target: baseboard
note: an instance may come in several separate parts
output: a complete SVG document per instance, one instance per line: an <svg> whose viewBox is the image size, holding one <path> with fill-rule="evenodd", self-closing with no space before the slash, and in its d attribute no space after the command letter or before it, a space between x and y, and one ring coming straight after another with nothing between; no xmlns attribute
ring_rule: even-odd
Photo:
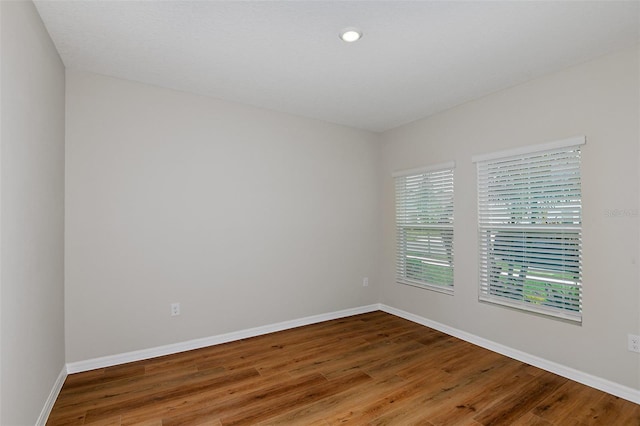
<svg viewBox="0 0 640 426"><path fill-rule="evenodd" d="M42 410L36 422L36 426L44 426L46 423L57 398L61 390L65 380L67 376L67 371L65 367L63 367L54 384L48 397Z"/></svg>
<svg viewBox="0 0 640 426"><path fill-rule="evenodd" d="M599 377L588 374L570 367L547 360L497 343L463 331L414 314L382 304L380 304L380 310L439 331L492 351L556 374L640 405L640 390L634 389Z"/></svg>
<svg viewBox="0 0 640 426"><path fill-rule="evenodd" d="M158 357L162 356L234 341L289 329L321 322L350 316L380 310L380 304L371 305L353 308L286 321L224 334L146 349L108 356L81 361L67 363L66 370L69 374L75 373Z"/></svg>

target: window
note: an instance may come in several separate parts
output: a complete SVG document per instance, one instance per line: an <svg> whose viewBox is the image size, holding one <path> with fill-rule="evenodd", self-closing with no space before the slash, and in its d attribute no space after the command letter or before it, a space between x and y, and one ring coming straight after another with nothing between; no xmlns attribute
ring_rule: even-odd
<svg viewBox="0 0 640 426"><path fill-rule="evenodd" d="M399 283L408 284L453 294L453 174L454 162L427 168L395 173L396 213L397 251L396 278Z"/></svg>
<svg viewBox="0 0 640 426"><path fill-rule="evenodd" d="M581 322L582 313L582 258L580 148L586 141L581 137L530 148L475 157L478 176L479 283L479 299L486 301Z"/></svg>

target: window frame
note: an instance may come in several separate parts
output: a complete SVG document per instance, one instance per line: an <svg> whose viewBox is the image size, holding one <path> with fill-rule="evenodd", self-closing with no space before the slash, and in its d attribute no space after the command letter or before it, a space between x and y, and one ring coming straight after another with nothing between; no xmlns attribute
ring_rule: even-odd
<svg viewBox="0 0 640 426"><path fill-rule="evenodd" d="M395 198L396 260L396 282L451 295L454 290L454 255L453 251L454 225L454 183L455 162L448 162L420 168L401 171L393 173ZM422 256L421 265L411 271L408 267L407 258L418 259L418 255ZM421 242L415 242L410 251L407 235L410 231L421 238ZM410 198L406 195L409 184L413 192ZM417 181L421 181L420 189L416 187ZM428 205L417 206L428 201ZM407 255L411 250L415 256Z"/></svg>
<svg viewBox="0 0 640 426"><path fill-rule="evenodd" d="M582 222L581 147L586 144L586 138L582 136L544 144L475 156L472 161L477 164L478 230L478 299L483 302L507 306L521 310L581 323L583 278L582 271ZM566 182L559 188L557 182ZM522 185L527 181L536 183Z"/></svg>

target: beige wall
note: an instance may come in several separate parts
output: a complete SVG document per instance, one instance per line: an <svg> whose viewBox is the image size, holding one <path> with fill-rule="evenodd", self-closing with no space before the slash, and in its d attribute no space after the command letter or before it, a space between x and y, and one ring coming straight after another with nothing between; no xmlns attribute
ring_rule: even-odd
<svg viewBox="0 0 640 426"><path fill-rule="evenodd" d="M627 333L640 334L640 302L638 266L638 184L640 125L638 48L612 55L508 89L383 134L381 179L382 223L381 302L548 360L640 390L640 370L639 355L627 351ZM585 134L587 143L583 150L583 211L584 311L582 326L478 302L476 189L475 167L471 160L472 155L562 139ZM455 296L450 296L394 283L394 194L392 172L451 160L455 160ZM625 211L625 216L615 217L608 213L614 210Z"/></svg>
<svg viewBox="0 0 640 426"><path fill-rule="evenodd" d="M377 136L371 133L89 73L67 70L66 221L66 312L67 362L71 362L189 340L378 302L375 263L377 248ZM181 302L182 315L171 318L169 303ZM363 288L362 277L368 276L372 285Z"/></svg>
<svg viewBox="0 0 640 426"><path fill-rule="evenodd" d="M0 364L1 408L0 425L26 425L35 423L65 363L64 342L63 270L64 178L64 67L32 3L1 1L0 5L2 66L1 77L0 224L0 352L2 356Z"/></svg>

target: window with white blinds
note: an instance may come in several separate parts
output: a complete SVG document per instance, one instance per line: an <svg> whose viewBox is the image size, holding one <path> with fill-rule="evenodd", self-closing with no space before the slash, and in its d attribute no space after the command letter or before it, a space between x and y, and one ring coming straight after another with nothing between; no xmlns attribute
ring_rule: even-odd
<svg viewBox="0 0 640 426"><path fill-rule="evenodd" d="M395 173L396 215L397 246L396 277L399 283L413 285L453 294L453 194L454 162L426 168Z"/></svg>
<svg viewBox="0 0 640 426"><path fill-rule="evenodd" d="M478 181L479 277L479 299L486 301L580 322L582 317L582 244L580 146L585 143L584 136L522 150L476 157Z"/></svg>

